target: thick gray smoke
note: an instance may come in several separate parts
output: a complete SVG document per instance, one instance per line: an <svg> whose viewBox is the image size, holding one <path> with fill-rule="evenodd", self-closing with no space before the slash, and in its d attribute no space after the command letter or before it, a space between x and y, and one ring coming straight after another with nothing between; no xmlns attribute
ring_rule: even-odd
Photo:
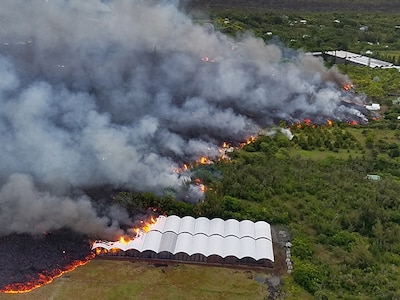
<svg viewBox="0 0 400 300"><path fill-rule="evenodd" d="M208 26L198 25L167 1L118 0L44 0L40 1L2 0L0 14L0 141L2 157L0 161L0 234L19 232L40 232L67 226L81 232L103 236L118 233L118 222L126 217L111 211L106 217L98 216L89 196L73 196L77 190L110 184L115 187L160 193L167 187L178 188L186 183L174 172L180 163L196 159L202 155L215 156L222 140L239 141L280 119L295 121L316 116L343 119L355 113L340 103L342 92L336 83L347 81L346 77L333 70L325 69L321 61L304 55L284 59L280 48L248 35L236 40L214 31ZM203 197L196 186L186 187L186 197L196 201Z"/></svg>

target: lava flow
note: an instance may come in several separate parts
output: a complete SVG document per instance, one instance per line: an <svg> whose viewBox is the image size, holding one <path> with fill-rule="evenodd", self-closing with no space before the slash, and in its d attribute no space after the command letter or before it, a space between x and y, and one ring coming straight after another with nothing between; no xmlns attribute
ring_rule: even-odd
<svg viewBox="0 0 400 300"><path fill-rule="evenodd" d="M0 292L5 293L26 293L51 282L64 274L73 270L79 266L87 263L95 256L90 248L90 244L86 236L76 233L72 231L64 229L45 234L34 236L26 234L16 234L3 237L0 238Z"/></svg>
<svg viewBox="0 0 400 300"><path fill-rule="evenodd" d="M85 265L87 263L93 258L95 257L95 253L90 253L85 259L81 260L77 260L66 266L61 269L48 270L44 270L44 271L38 274L36 278L31 278L31 280L27 282L18 282L10 284L4 287L0 292L13 294L20 293L26 293L31 291L44 285L51 283L55 279L60 277L64 274L71 271L75 270L79 266Z"/></svg>
<svg viewBox="0 0 400 300"><path fill-rule="evenodd" d="M64 274L72 271L78 267L86 264L97 255L108 250L96 248L94 252L89 248L92 246L84 236L68 230L62 230L36 237L25 234L8 236L0 238L0 257L2 257L0 265L0 292L5 293L26 293L50 283L55 279L60 277ZM127 244L136 237L142 235L150 230L152 224L156 224L157 219L151 215L148 219L139 221L137 226L131 229L126 231L129 235L121 236L118 242L113 242L120 244ZM118 249L111 249L110 251L114 252ZM37 253L41 253L40 257Z"/></svg>

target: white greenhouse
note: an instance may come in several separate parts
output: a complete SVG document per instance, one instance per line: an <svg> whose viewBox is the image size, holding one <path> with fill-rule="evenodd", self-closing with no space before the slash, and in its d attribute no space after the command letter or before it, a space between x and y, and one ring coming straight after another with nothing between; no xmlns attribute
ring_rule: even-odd
<svg viewBox="0 0 400 300"><path fill-rule="evenodd" d="M173 215L171 216L160 216L155 224L151 225L149 231L128 242L114 242L98 241L93 244L92 249L101 248L108 250L117 249L123 251L109 251L102 255L107 255L154 259L182 261L201 263L222 264L259 265L273 268L274 257L270 223L262 221L254 222L248 220L240 221L230 219L225 221L219 218L209 219L203 217L195 218L188 216L182 218Z"/></svg>

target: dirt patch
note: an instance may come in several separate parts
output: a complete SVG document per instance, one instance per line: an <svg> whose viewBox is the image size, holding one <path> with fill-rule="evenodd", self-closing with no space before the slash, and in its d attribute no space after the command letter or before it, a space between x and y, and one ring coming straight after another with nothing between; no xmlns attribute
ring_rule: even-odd
<svg viewBox="0 0 400 300"><path fill-rule="evenodd" d="M283 282L280 276L272 276L266 279L266 283L268 287L268 300L272 300L281 299L281 298L283 295L281 289L282 284L283 286Z"/></svg>

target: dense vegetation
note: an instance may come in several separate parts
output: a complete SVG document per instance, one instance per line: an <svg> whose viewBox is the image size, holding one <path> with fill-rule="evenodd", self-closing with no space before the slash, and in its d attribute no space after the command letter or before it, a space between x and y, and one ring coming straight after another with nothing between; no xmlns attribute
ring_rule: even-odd
<svg viewBox="0 0 400 300"><path fill-rule="evenodd" d="M398 49L400 49L400 15L392 13L379 14L375 13L335 12L320 12L316 13L304 12L291 13L284 11L229 9L211 11L211 21L217 29L231 35L239 35L249 31L256 36L262 38L266 43L280 41L287 47L309 51L346 50L369 55L373 57L400 64L400 58Z"/></svg>
<svg viewBox="0 0 400 300"><path fill-rule="evenodd" d="M396 70L379 70L345 65L339 67L355 83L355 93L367 94L367 101L379 102L383 106L380 119L364 126L360 125L352 126L346 123L320 126L314 126L303 123L290 127L295 136L291 141L279 133L274 136L261 136L253 143L231 154L231 160L193 168L192 176L201 180L208 188L205 201L195 204L175 201L170 192L162 197L147 193L121 193L114 199L133 211L155 207L160 211L170 214L257 220L264 220L288 229L292 235L294 271L290 276L286 276L283 288L285 297L291 299L400 299L400 197L400 122L397 118L400 114L399 98L400 90L400 73ZM217 28L235 36L249 30L269 43L276 35L287 46L312 50L345 49L357 52L373 51L373 55L399 63L400 31L395 25L400 25L400 15L392 15L336 13L288 13L259 11L226 10L213 12L212 21ZM378 174L382 179L376 181L367 179L368 174ZM360 30L360 26L368 26L368 30ZM299 20L307 20L305 25Z"/></svg>

